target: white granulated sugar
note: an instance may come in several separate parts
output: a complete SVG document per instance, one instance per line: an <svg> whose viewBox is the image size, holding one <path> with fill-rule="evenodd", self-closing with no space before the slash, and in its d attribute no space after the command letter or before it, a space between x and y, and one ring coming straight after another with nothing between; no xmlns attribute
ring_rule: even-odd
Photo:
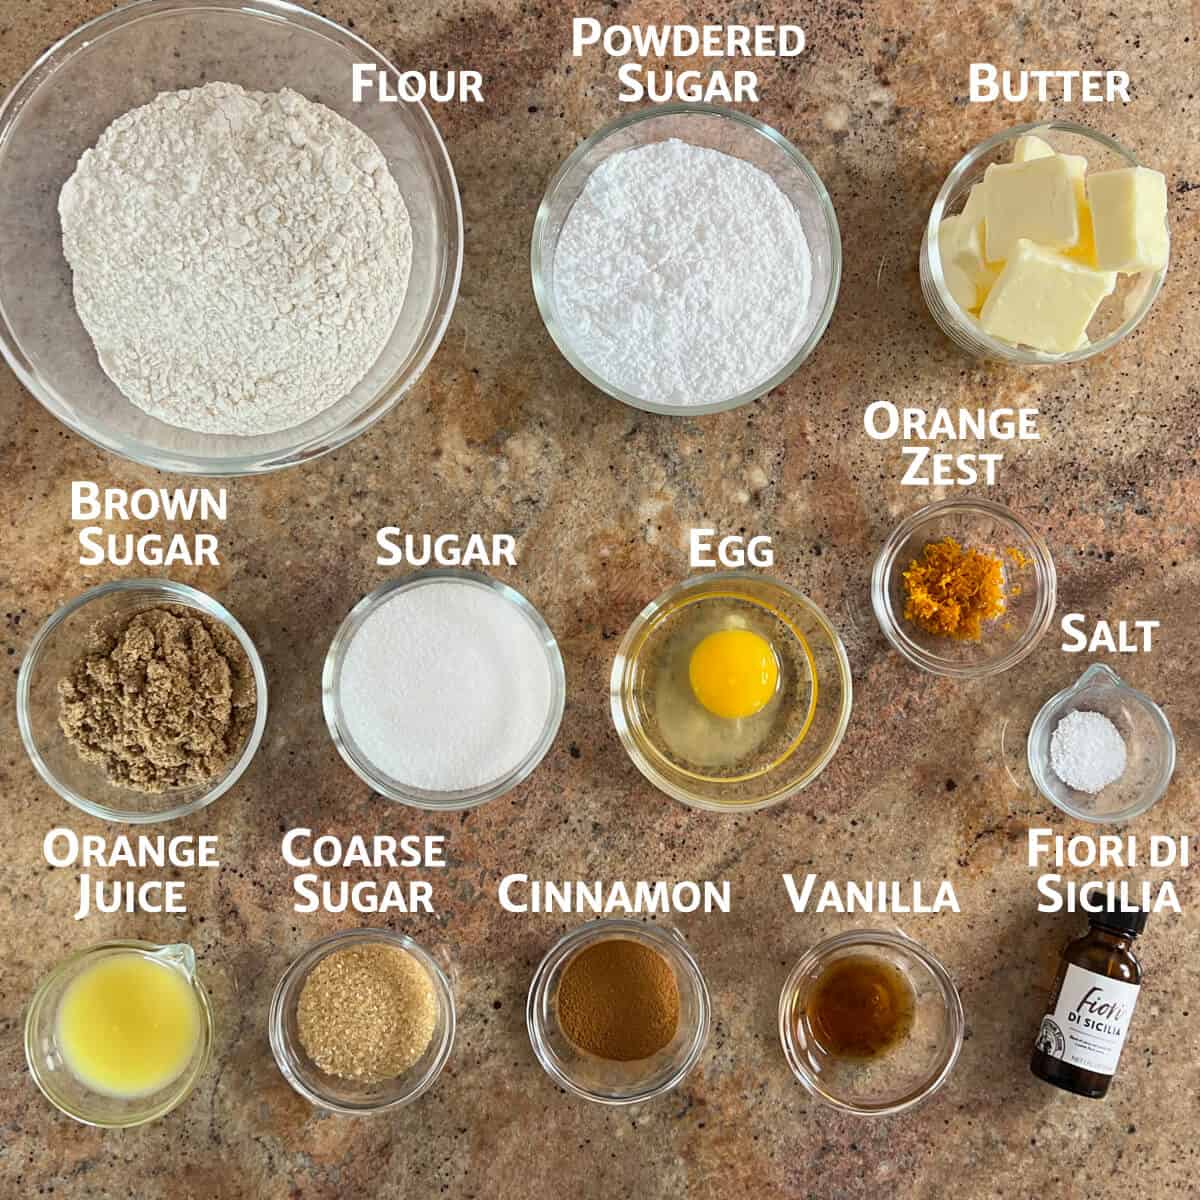
<svg viewBox="0 0 1200 1200"><path fill-rule="evenodd" d="M511 772L534 749L551 711L552 679L543 642L527 618L502 595L475 584L443 579L398 592L369 615L348 646L340 678L341 701L348 734L379 771L406 785L434 792L479 788Z"/></svg>
<svg viewBox="0 0 1200 1200"><path fill-rule="evenodd" d="M213 434L261 435L296 426L348 395L377 360L400 315L411 269L412 241L408 208L378 146L352 123L293 91L249 92L229 83L211 83L199 88L167 93L117 119L82 157L59 198L65 256L74 273L75 304L105 372L132 403L170 425Z"/></svg>
<svg viewBox="0 0 1200 1200"><path fill-rule="evenodd" d="M812 262L801 220L793 205L765 171L730 155L673 139L613 154L595 170L566 218L557 246L553 267L554 284L563 327L578 356L602 379L641 399L682 406L726 400L763 382L791 357L804 323L811 288Z"/></svg>
<svg viewBox="0 0 1200 1200"><path fill-rule="evenodd" d="M1125 742L1115 724L1105 715L1093 711L1073 710L1060 720L1051 736L1050 755L1052 769L1061 781L1072 789L1094 795L1121 777L1126 767L1127 753Z"/></svg>

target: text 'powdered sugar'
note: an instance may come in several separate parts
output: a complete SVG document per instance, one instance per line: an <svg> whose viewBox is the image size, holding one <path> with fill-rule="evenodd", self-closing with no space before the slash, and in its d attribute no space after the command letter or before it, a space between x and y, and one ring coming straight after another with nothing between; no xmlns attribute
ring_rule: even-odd
<svg viewBox="0 0 1200 1200"><path fill-rule="evenodd" d="M806 50L805 30L793 24L721 24L604 25L595 17L576 17L572 23L572 56L578 58L595 46L614 59L639 58L686 60L723 59L732 60L794 58ZM616 73L622 86L617 98L623 102L701 101L706 103L759 102L757 73L750 68L700 70L695 68L651 67L639 61L623 62Z"/></svg>

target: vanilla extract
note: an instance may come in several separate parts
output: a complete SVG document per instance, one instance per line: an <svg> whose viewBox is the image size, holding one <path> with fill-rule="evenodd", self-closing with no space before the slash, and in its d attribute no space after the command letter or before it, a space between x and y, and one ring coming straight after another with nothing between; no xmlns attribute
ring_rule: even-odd
<svg viewBox="0 0 1200 1200"><path fill-rule="evenodd" d="M817 979L805 1010L808 1026L821 1049L832 1058L866 1060L882 1057L909 1036L914 1024L916 1005L914 989L903 972L892 963L876 955L852 954L832 962Z"/></svg>

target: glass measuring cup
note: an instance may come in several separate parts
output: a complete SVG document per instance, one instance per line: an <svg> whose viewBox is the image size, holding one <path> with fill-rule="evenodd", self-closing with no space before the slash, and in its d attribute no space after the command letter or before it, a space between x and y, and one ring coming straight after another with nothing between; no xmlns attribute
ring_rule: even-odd
<svg viewBox="0 0 1200 1200"><path fill-rule="evenodd" d="M1091 664L1074 684L1051 697L1040 710L1030 730L1027 743L1027 764L1039 792L1070 817L1094 823L1125 823L1149 810L1164 795L1175 768L1176 742L1164 711L1149 697L1124 682L1118 674L1102 662ZM1073 710L1099 712L1113 722L1127 746L1127 764L1121 777L1093 796L1075 790L1058 778L1051 765L1050 744L1059 722Z"/></svg>
<svg viewBox="0 0 1200 1200"><path fill-rule="evenodd" d="M195 952L186 944L159 945L138 940L112 940L82 950L61 961L40 984L29 1007L25 1025L25 1052L30 1071L37 1086L55 1107L78 1122L105 1128L127 1128L147 1123L166 1115L187 1097L206 1068L211 1055L214 1030L213 1016L207 993L198 979ZM186 977L199 1012L200 1034L186 1067L174 1080L150 1094L133 1098L123 1098L96 1091L74 1075L64 1058L59 1032L58 1012L69 986L82 974L103 959L132 954L153 959Z"/></svg>

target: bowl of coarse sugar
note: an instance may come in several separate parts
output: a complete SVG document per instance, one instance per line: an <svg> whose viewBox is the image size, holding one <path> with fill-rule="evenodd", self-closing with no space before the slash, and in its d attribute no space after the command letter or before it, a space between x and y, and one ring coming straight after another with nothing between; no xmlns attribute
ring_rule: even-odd
<svg viewBox="0 0 1200 1200"><path fill-rule="evenodd" d="M446 971L430 952L406 935L378 929L361 929L334 934L312 945L291 963L280 979L273 996L269 1019L269 1040L278 1067L291 1086L314 1105L343 1115L370 1115L412 1102L434 1085L452 1050L456 1025L453 989Z"/></svg>

